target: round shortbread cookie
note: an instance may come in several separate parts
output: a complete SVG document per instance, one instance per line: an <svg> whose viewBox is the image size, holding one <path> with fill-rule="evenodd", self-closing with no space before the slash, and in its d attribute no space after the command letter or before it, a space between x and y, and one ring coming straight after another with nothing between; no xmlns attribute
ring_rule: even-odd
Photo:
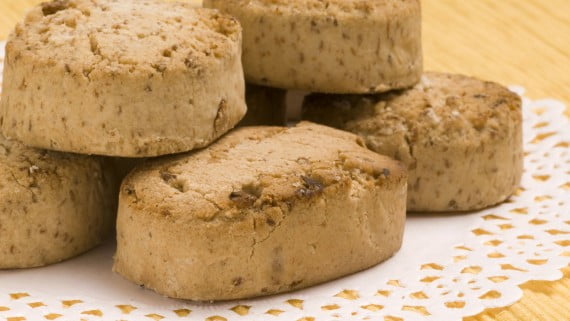
<svg viewBox="0 0 570 321"><path fill-rule="evenodd" d="M464 76L439 73L426 73L419 84L410 90L374 96L354 96L312 95L305 99L303 118L355 133L362 137L370 149L402 161L408 166L409 173L408 192L408 211L461 211L481 209L501 202L508 198L518 186L521 178L523 161L522 140L522 113L520 97L501 85Z"/></svg>
<svg viewBox="0 0 570 321"><path fill-rule="evenodd" d="M235 126L246 112L244 97L245 87L241 62L241 28L235 19L216 10L196 8L189 4L148 0L144 1L128 0L57 0L40 5L30 11L23 22L18 24L7 43L0 120L4 134L8 137L15 138L30 146L86 154L132 157L154 156L182 152L205 146Z"/></svg>
<svg viewBox="0 0 570 321"><path fill-rule="evenodd" d="M295 127L244 127L233 131L209 147L195 153L146 162L128 175L121 188L117 230L117 247L114 270L128 279L170 297L197 300L226 300L266 295L298 289L337 278L370 267L392 256L401 246L405 217L406 188L407 176L404 166L398 162L368 150L356 135L309 123L303 123Z"/></svg>
<svg viewBox="0 0 570 321"><path fill-rule="evenodd" d="M204 5L232 14L239 20L244 30L244 44L243 61L246 78L249 82L268 86L328 93L365 93L380 92L413 86L419 81L422 71L421 26L421 12L419 0L215 0L204 0Z"/></svg>
<svg viewBox="0 0 570 321"><path fill-rule="evenodd" d="M107 162L101 158L53 152L26 147L17 142L0 137L0 269L36 267L58 262L73 257L94 247L113 231L116 205L116 188L111 177L107 177Z"/></svg>

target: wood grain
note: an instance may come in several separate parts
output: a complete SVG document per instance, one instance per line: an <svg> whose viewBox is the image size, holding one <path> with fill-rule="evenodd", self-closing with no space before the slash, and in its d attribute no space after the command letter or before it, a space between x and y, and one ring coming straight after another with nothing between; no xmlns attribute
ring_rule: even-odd
<svg viewBox="0 0 570 321"><path fill-rule="evenodd" d="M570 0L531 1L511 0L492 1L488 0L424 0L423 4L424 34L424 53L427 69L464 73L506 84L516 84L524 86L530 98L539 98L550 97L562 100L570 106L570 14Z"/></svg>
<svg viewBox="0 0 570 321"><path fill-rule="evenodd" d="M535 98L551 97L562 100L570 107L570 14L570 0L564 0L423 0L424 52L426 70L457 72L475 76L484 79L497 81L504 84L517 84L526 87L528 96ZM472 321L528 320L537 321L561 320L552 313L530 313L527 307L535 304L535 310L552 305L555 300L561 306L566 306L570 300L570 269L565 269L565 279L555 282L531 282L522 287L525 295L519 303L507 308L490 310L467 320ZM0 40L5 39L16 22L20 20L26 10L42 0L0 0Z"/></svg>

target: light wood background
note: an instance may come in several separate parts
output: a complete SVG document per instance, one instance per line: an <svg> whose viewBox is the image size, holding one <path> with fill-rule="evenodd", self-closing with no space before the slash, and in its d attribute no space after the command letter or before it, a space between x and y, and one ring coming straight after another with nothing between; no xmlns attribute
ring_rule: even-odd
<svg viewBox="0 0 570 321"><path fill-rule="evenodd" d="M425 66L427 70L458 72L509 85L515 84L524 86L527 90L527 95L532 98L552 97L563 101L570 107L570 0L423 0L424 44ZM469 321L487 321L496 320L505 321L518 320L523 321L570 320L570 269L565 269L565 279L555 282L531 282L523 286L524 299L509 308L489 310L475 317L468 318ZM16 22L20 20L25 11L40 0L0 0L0 40L5 39Z"/></svg>

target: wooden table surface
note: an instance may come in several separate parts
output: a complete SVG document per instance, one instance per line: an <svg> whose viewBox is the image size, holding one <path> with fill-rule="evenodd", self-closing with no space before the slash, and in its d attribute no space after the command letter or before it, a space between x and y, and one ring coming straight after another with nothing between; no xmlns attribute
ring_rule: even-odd
<svg viewBox="0 0 570 321"><path fill-rule="evenodd" d="M425 66L427 70L458 72L501 83L523 85L527 90L527 96L534 98L550 97L562 100L570 107L570 0L423 0L424 44ZM570 320L570 316L564 318L557 307L570 306L570 269L565 269L565 279L555 282L531 282L523 286L524 299L509 308L489 310L475 317L468 318L469 321L511 320ZM36 0L0 0L0 40L5 39L16 22L20 20L24 12L33 5L42 1Z"/></svg>

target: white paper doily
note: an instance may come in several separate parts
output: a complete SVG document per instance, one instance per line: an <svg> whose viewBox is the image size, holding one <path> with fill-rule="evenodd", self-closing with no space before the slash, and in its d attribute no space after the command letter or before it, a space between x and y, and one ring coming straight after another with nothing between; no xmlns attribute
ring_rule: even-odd
<svg viewBox="0 0 570 321"><path fill-rule="evenodd" d="M207 304L168 299L129 283L111 272L114 244L110 243L77 258L49 267L26 270L0 271L0 318L11 321L34 320L202 320L210 321L249 320L277 321L366 320L410 321L421 320L458 320L492 307L504 307L517 301L523 295L518 285L530 280L556 280L562 277L560 269L570 264L570 122L564 115L565 106L560 102L551 99L534 101L524 98L525 172L520 190L505 204L479 212L451 215L409 215L403 249L390 260L366 271L315 287L291 293L252 300ZM522 88L512 87L513 91L523 94ZM3 54L0 49L0 63Z"/></svg>

